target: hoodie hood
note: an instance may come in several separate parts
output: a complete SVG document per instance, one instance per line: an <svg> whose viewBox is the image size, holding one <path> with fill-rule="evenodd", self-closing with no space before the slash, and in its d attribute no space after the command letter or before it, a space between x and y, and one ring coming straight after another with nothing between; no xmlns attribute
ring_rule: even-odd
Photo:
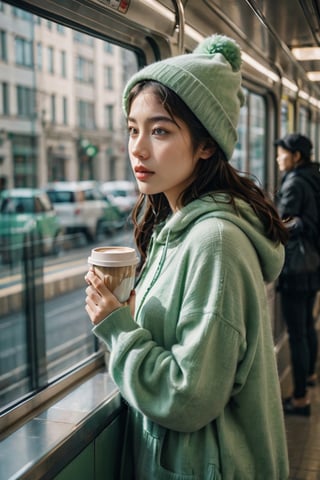
<svg viewBox="0 0 320 480"><path fill-rule="evenodd" d="M275 280L280 273L284 262L284 248L281 244L277 244L267 238L262 224L248 203L237 199L236 203L238 211L236 212L231 204L229 194L220 194L209 195L194 201L172 215L165 224L159 225L155 233L154 241L161 244L171 244L176 242L184 230L188 229L191 224L201 221L208 217L216 217L222 220L231 222L243 231L256 250L260 263L264 279L267 283Z"/></svg>

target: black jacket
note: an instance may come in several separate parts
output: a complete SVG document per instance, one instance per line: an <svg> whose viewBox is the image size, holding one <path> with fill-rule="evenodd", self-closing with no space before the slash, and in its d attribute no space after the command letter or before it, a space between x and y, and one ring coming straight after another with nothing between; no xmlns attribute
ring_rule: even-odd
<svg viewBox="0 0 320 480"><path fill-rule="evenodd" d="M320 229L318 209L315 192L320 192L320 178L319 165L314 163L310 163L303 166L300 166L286 173L282 179L280 190L277 197L277 205L279 213L282 219L295 218L286 250L286 255L288 256L294 242L298 236L307 240L310 248L305 254L311 256L312 247L317 248ZM279 283L280 290L298 290L305 291L316 290L320 288L319 280L320 282L319 272L316 264L313 272L307 272L296 274L289 274L285 273L286 267L286 262L280 278Z"/></svg>

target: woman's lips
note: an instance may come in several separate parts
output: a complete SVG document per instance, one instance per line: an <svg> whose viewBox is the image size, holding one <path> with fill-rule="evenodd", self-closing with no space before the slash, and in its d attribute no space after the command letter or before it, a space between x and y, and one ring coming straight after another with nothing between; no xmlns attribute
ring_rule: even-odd
<svg viewBox="0 0 320 480"><path fill-rule="evenodd" d="M143 167L137 167L133 170L135 170L135 175L137 179L141 181L146 180L155 173L152 171L148 170Z"/></svg>

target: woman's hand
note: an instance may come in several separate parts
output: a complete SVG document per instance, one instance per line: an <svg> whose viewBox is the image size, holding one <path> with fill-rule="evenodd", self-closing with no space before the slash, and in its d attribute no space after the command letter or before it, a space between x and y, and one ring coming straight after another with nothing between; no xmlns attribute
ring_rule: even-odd
<svg viewBox="0 0 320 480"><path fill-rule="evenodd" d="M100 322L115 310L123 306L107 287L102 279L91 269L90 269L85 277L88 286L86 289L86 306L85 308L93 324L96 325Z"/></svg>
<svg viewBox="0 0 320 480"><path fill-rule="evenodd" d="M122 303L118 301L118 300L108 288L105 284L103 279L96 275L93 269L90 269L85 277L85 280L89 286L86 289L86 306L85 308L93 324L96 325L100 322L115 310L125 305L129 305L132 317L134 317L135 307L135 291L132 289L128 302Z"/></svg>

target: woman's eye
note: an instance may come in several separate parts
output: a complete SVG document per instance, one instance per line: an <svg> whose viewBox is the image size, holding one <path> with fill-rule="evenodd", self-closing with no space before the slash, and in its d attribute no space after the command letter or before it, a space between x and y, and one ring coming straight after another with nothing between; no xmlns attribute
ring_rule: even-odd
<svg viewBox="0 0 320 480"><path fill-rule="evenodd" d="M164 129L159 127L158 128L154 128L152 133L155 135L163 135L167 133L168 132Z"/></svg>
<svg viewBox="0 0 320 480"><path fill-rule="evenodd" d="M130 136L131 136L137 133L137 129L136 128L132 126L128 126L128 132Z"/></svg>

